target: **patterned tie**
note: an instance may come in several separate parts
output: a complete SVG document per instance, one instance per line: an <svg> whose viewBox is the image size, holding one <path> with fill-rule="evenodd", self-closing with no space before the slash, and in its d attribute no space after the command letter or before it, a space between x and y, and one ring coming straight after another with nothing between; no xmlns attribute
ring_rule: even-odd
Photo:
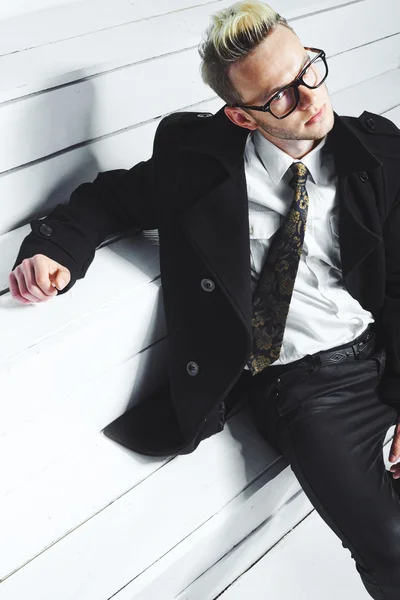
<svg viewBox="0 0 400 600"><path fill-rule="evenodd" d="M287 318L302 250L306 227L309 199L306 189L306 182L309 172L306 166L300 162L292 163L290 168L294 174L289 184L294 189L294 196L291 206L283 224L275 234L270 246L253 299L253 316L252 321L253 341L252 352L247 363L250 370L254 376L279 358Z"/></svg>

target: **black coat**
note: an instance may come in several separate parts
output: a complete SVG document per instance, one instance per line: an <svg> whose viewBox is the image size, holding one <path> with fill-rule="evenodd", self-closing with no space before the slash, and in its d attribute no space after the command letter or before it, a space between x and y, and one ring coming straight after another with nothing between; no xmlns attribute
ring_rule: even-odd
<svg viewBox="0 0 400 600"><path fill-rule="evenodd" d="M160 456L190 453L206 438L222 430L227 415L225 406L234 407L250 374L243 370L251 350L251 323L252 311L248 206L243 156L248 131L233 124L222 109L215 114L184 112L171 114L161 121L155 136L152 158L127 170L121 169L100 173L93 183L84 183L74 191L68 205L60 204L44 219L31 221L32 232L24 239L13 269L25 258L41 252L70 269L72 280L60 294L67 292L85 274L95 255L95 250L108 235L137 227L141 230L154 229L159 230L161 279L169 348L169 381L103 429L107 436L141 454ZM359 118L334 116L335 122L326 142L333 151L339 182L340 199L339 236L343 275L346 288L376 320L379 340L385 345L387 352L386 368L378 392L392 401L400 399L400 130L388 119L366 111Z"/></svg>

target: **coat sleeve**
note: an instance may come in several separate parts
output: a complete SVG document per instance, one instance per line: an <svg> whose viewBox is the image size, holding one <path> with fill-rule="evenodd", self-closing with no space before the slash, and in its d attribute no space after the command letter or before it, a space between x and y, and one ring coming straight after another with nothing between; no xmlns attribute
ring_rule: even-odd
<svg viewBox="0 0 400 600"><path fill-rule="evenodd" d="M25 259L41 253L68 268L71 274L71 281L58 295L64 294L71 289L78 279L83 278L94 258L96 249L109 235L136 229L143 230L158 229L159 213L154 186L155 176L154 171L155 153L159 137L167 117L160 122L155 135L152 157L135 165L130 169L118 169L99 173L93 182L82 183L73 191L67 204L59 204L43 219L36 219L30 222L31 231L23 240L12 271Z"/></svg>
<svg viewBox="0 0 400 600"><path fill-rule="evenodd" d="M386 365L383 377L380 384L379 390L383 397L397 402L400 409L400 190L385 223L383 234L386 258L386 283L385 300L381 314L381 320L386 351Z"/></svg>

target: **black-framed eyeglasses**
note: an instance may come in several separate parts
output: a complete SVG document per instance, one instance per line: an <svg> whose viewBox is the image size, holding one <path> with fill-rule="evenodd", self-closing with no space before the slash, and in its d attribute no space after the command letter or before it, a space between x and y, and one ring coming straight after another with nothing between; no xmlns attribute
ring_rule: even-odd
<svg viewBox="0 0 400 600"><path fill-rule="evenodd" d="M301 84L310 89L315 89L322 85L328 74L328 67L324 50L308 47L304 47L305 50L317 53L305 66L300 73L292 83L283 87L278 91L262 106L257 106L237 104L227 105L232 107L247 108L264 112L268 112L278 119L282 119L287 117L296 109L299 102L300 96L298 88Z"/></svg>

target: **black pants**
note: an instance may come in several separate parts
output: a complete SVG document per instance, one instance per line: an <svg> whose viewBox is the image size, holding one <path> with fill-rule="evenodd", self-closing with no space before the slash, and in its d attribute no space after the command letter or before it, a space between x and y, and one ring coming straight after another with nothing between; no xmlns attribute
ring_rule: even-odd
<svg viewBox="0 0 400 600"><path fill-rule="evenodd" d="M385 436L398 417L398 409L378 399L376 389L382 375L385 362L385 349L373 348L359 360L347 361L337 364L319 362L320 353L309 355L300 361L286 365L271 366L255 376L245 371L249 402L259 431L288 461L303 490L321 517L342 541L342 546L350 551L363 583L370 596L376 600L400 600L400 480L395 480L385 466L382 449Z"/></svg>

